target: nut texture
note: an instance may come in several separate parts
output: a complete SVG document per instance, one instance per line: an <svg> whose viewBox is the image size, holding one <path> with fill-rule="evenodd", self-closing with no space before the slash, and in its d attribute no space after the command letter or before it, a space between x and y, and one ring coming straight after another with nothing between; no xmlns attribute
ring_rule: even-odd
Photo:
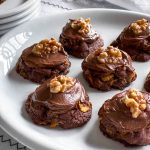
<svg viewBox="0 0 150 150"><path fill-rule="evenodd" d="M55 78L51 80L49 85L50 87L50 91L51 93L55 93L64 92L74 85L75 81L75 79L71 77L67 77L63 75L59 75L61 76L55 77Z"/></svg>
<svg viewBox="0 0 150 150"><path fill-rule="evenodd" d="M107 49L107 51L99 52L101 53L97 56L97 60L101 63L105 63L103 64L108 63L118 63L122 58L122 54L120 50L119 49L112 46L108 46Z"/></svg>
<svg viewBox="0 0 150 150"><path fill-rule="evenodd" d="M72 28L78 31L78 33L82 34L83 35L87 34L88 32L89 34L91 24L90 26L90 18L85 19L81 18L76 20L71 20L71 24L70 24Z"/></svg>
<svg viewBox="0 0 150 150"><path fill-rule="evenodd" d="M130 89L129 92L125 97L123 102L124 102L126 106L130 108L130 113L131 111L132 115L133 118L137 118L139 116L141 112L145 110L147 106L146 104L146 100L143 99L143 94L135 89Z"/></svg>
<svg viewBox="0 0 150 150"><path fill-rule="evenodd" d="M41 41L34 46L32 50L32 53L36 55L41 56L45 54L54 53L55 53L61 50L61 46L62 47L60 43L59 42L58 43L56 39L52 38L50 40L46 39Z"/></svg>
<svg viewBox="0 0 150 150"><path fill-rule="evenodd" d="M136 34L139 34L146 30L148 26L148 20L147 20L143 18L144 19L138 20L130 25L130 29Z"/></svg>
<svg viewBox="0 0 150 150"><path fill-rule="evenodd" d="M52 128L56 128L58 125L59 124L55 121L51 121L50 126L48 127Z"/></svg>
<svg viewBox="0 0 150 150"><path fill-rule="evenodd" d="M102 80L102 81L106 82L112 80L114 78L114 74L109 74L101 78Z"/></svg>
<svg viewBox="0 0 150 150"><path fill-rule="evenodd" d="M78 104L80 111L86 113L84 112L88 112L91 108L92 104L91 106L91 103L83 103L80 101L79 100Z"/></svg>

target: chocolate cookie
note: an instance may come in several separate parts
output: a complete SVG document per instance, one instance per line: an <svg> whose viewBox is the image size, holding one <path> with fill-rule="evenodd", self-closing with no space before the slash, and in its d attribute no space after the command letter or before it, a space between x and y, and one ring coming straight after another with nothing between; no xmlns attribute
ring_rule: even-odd
<svg viewBox="0 0 150 150"><path fill-rule="evenodd" d="M146 145L150 143L150 94L145 92L141 92L137 90L133 89L128 89L130 90L125 91L114 96L110 99L106 101L105 102L100 109L98 114L100 119L100 130L107 136L118 141L122 142L126 145Z"/></svg>
<svg viewBox="0 0 150 150"><path fill-rule="evenodd" d="M146 80L144 86L145 90L148 92L150 92L150 72L149 72L146 78Z"/></svg>
<svg viewBox="0 0 150 150"><path fill-rule="evenodd" d="M92 106L90 102L89 103L89 98L84 88L78 80L74 78L68 77L62 75L47 81L40 86L31 94L29 96L26 102L25 106L26 110L33 121L35 123L41 125L48 125L53 128L58 126L59 127L64 128L66 129L79 127L83 125L89 121L91 117L92 110Z"/></svg>
<svg viewBox="0 0 150 150"><path fill-rule="evenodd" d="M25 49L22 53L21 57L19 59L17 64L16 65L16 70L18 74L19 74L24 78L30 80L34 82L41 83L50 78L52 78L59 75L64 74L64 75L68 73L69 72L69 68L71 64L68 58L68 54L64 51L64 49L61 44L57 42L54 38L49 39L51 40L46 39Z"/></svg>
<svg viewBox="0 0 150 150"><path fill-rule="evenodd" d="M140 19L142 20L137 20L136 22L132 23L127 27L124 28L124 29L118 37L111 45L112 45L121 49L125 51L131 56L132 60L137 61L139 61L144 62L149 60L150 58L150 26L148 20L144 19Z"/></svg>
<svg viewBox="0 0 150 150"><path fill-rule="evenodd" d="M101 48L96 51L95 52L88 55L87 58L85 58L82 64L83 74L85 79L87 80L91 87L96 88L99 90L106 91L111 90L111 88L123 89L136 79L136 75L137 77L135 70L132 66L132 64L130 56L125 52L111 46L110 46L106 48L108 49Z"/></svg>
<svg viewBox="0 0 150 150"><path fill-rule="evenodd" d="M97 48L102 46L104 45L103 42L102 38L98 35L96 31L92 29L92 27L90 23L90 19L85 19L81 18L79 19L70 19L70 20L63 29L63 30L60 36L60 41L64 47L65 50L70 54L76 57L80 58L84 58L90 53L97 49Z"/></svg>
<svg viewBox="0 0 150 150"><path fill-rule="evenodd" d="M4 2L6 0L0 0L0 4Z"/></svg>

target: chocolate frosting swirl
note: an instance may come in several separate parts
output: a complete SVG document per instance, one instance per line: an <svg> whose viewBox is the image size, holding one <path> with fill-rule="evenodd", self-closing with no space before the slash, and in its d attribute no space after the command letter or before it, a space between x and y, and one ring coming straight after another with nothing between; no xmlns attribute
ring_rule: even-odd
<svg viewBox="0 0 150 150"><path fill-rule="evenodd" d="M99 110L99 114L100 118L103 117L101 118L105 117L105 123L110 122L111 122L111 125L116 127L118 131L124 132L130 133L128 132L133 132L144 129L144 128L148 128L150 123L150 94L145 92L142 92L143 95L145 100L147 101L147 106L146 110L142 111L142 112L136 119L132 117L132 115L129 108L124 104L122 100L125 96L127 92L128 91L125 91L116 95L111 99L107 100L103 105L101 109Z"/></svg>
<svg viewBox="0 0 150 150"><path fill-rule="evenodd" d="M51 93L50 91L50 87L48 85L49 81L47 81L35 90L31 97L32 101L40 104L48 108L54 114L61 114L67 112L69 110L74 109L72 108L76 107L76 103L79 101L84 102L86 103L86 101L88 102L89 99L83 87L80 82L76 79L74 84L71 88L66 91L62 93L63 92L57 93Z"/></svg>
<svg viewBox="0 0 150 150"><path fill-rule="evenodd" d="M130 66L130 68L132 68L131 61L131 60L130 56L126 53L120 50L122 54L122 58L119 62L114 64L115 63L108 63L102 64L98 61L96 57L97 57L97 52L93 53L92 53L89 55L87 57L84 61L83 64L85 67L91 70L99 71L100 69L100 72L114 72L115 69L120 66Z"/></svg>
<svg viewBox="0 0 150 150"><path fill-rule="evenodd" d="M30 47L25 49L22 54L21 57L25 64L30 67L37 68L37 67L46 68L55 66L60 65L66 62L68 58L68 56L66 52L65 52L63 48L61 49L62 50L56 53L51 53L42 57L34 55L32 52L32 50L35 44Z"/></svg>
<svg viewBox="0 0 150 150"><path fill-rule="evenodd" d="M150 32L149 28L148 28L140 34L135 34L130 30L130 26L129 26L125 28L121 34L120 33L119 39L122 45L122 48L127 48L131 46L135 47L133 48L139 48L137 49L142 48L143 48L143 44L147 41L144 40L148 40L149 36L150 36Z"/></svg>
<svg viewBox="0 0 150 150"><path fill-rule="evenodd" d="M93 29L92 28L90 25L90 29L88 33L84 35L82 35L75 30L70 26L70 22L69 22L65 25L67 26L64 26L61 36L62 38L66 38L70 39L70 38L76 41L81 41L79 40L90 42L92 42L98 39L99 35L98 36L97 32Z"/></svg>
<svg viewBox="0 0 150 150"><path fill-rule="evenodd" d="M150 58L150 25L148 24L147 28L140 33L136 34L130 29L131 24L130 26L124 28L124 29L115 41L112 42L111 45L119 48L125 51L130 55L132 59L136 61L140 61L144 62L149 60Z"/></svg>

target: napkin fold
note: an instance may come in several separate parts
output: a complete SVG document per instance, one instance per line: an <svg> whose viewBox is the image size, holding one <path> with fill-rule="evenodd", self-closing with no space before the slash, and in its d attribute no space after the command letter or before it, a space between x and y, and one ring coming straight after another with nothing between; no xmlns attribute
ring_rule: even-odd
<svg viewBox="0 0 150 150"><path fill-rule="evenodd" d="M103 8L101 7L108 8L122 8L134 11L142 12L150 14L150 0L55 0L55 2L60 1L59 5L60 3L62 6L64 2L66 6L67 4L69 8L70 7L75 7L73 8L77 7L77 8L98 7ZM46 0L49 1L53 1L51 0Z"/></svg>
<svg viewBox="0 0 150 150"><path fill-rule="evenodd" d="M105 0L108 2L119 6L130 10L141 12L150 14L150 0ZM100 1L102 0L98 0L96 1Z"/></svg>

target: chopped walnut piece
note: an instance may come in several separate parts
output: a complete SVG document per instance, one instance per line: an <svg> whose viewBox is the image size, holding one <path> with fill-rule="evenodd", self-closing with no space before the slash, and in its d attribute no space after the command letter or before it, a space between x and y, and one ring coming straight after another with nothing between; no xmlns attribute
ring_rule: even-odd
<svg viewBox="0 0 150 150"><path fill-rule="evenodd" d="M46 39L41 41L34 46L32 50L32 53L36 55L42 56L44 54L55 53L59 51L60 51L62 46L61 45L56 39L52 38L50 40Z"/></svg>
<svg viewBox="0 0 150 150"><path fill-rule="evenodd" d="M55 78L51 80L49 85L50 87L50 91L51 93L55 93L64 92L74 85L75 81L75 79L71 77L67 77L63 75L59 75L61 76L55 77Z"/></svg>
<svg viewBox="0 0 150 150"><path fill-rule="evenodd" d="M108 46L106 51L101 52L97 57L98 61L101 63L108 63L106 62L111 63L116 63L120 60L122 59L122 54L120 50L119 49L112 46Z"/></svg>
<svg viewBox="0 0 150 150"><path fill-rule="evenodd" d="M126 106L130 108L130 112L132 113L132 117L135 118L137 118L140 114L140 113L146 109L147 105L146 106L146 101L143 97L143 94L135 89L130 89L128 93L125 97L123 101L124 102Z"/></svg>
<svg viewBox="0 0 150 150"><path fill-rule="evenodd" d="M106 58L108 56L107 52L103 52L101 53L100 53L99 57L102 58Z"/></svg>
<svg viewBox="0 0 150 150"><path fill-rule="evenodd" d="M71 20L71 24L70 24L73 29L77 30L77 32L83 35L87 34L88 32L89 34L90 29L90 25L91 27L90 22L90 18L85 19L81 18L76 20Z"/></svg>
<svg viewBox="0 0 150 150"><path fill-rule="evenodd" d="M108 52L112 57L121 58L122 58L122 54L120 50L119 49L112 46L108 46Z"/></svg>
<svg viewBox="0 0 150 150"><path fill-rule="evenodd" d="M109 74L101 78L103 82L104 80L104 82L112 80L114 78L114 74Z"/></svg>
<svg viewBox="0 0 150 150"><path fill-rule="evenodd" d="M59 124L55 121L51 121L51 123L49 127L52 128L56 128L58 125Z"/></svg>
<svg viewBox="0 0 150 150"><path fill-rule="evenodd" d="M80 101L79 100L78 104L80 111L86 113L84 112L88 112L91 107L91 103L86 104L88 103L83 103Z"/></svg>
<svg viewBox="0 0 150 150"><path fill-rule="evenodd" d="M138 20L135 22L131 24L129 28L136 34L139 34L146 30L148 26L148 20L147 20L143 18L144 19Z"/></svg>

